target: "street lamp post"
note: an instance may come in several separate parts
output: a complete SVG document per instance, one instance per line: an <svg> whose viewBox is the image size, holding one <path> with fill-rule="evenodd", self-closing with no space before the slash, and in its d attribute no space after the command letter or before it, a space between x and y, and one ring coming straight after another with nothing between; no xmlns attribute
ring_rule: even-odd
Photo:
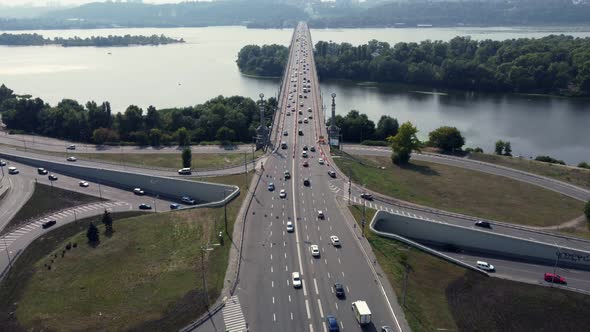
<svg viewBox="0 0 590 332"><path fill-rule="evenodd" d="M204 255L206 251L212 251L213 249L214 248L209 248L206 246L201 246L200 249L201 254L201 258L202 278L203 288L205 292L206 306L208 310L209 306L209 301L207 288L206 279L206 272L204 262Z"/></svg>
<svg viewBox="0 0 590 332"><path fill-rule="evenodd" d="M365 221L366 215L366 200L363 201L363 206L362 223L361 222L362 230L362 237L365 237L365 229L366 219ZM365 187L364 183L363 186L364 187Z"/></svg>
<svg viewBox="0 0 590 332"><path fill-rule="evenodd" d="M557 248L556 259L553 272L554 276L552 279L551 286L552 288L555 282L555 279L556 271L558 263L560 256L560 247L556 245Z"/></svg>
<svg viewBox="0 0 590 332"><path fill-rule="evenodd" d="M227 229L227 202L228 204L227 198L225 194L227 190L227 189L224 188L223 190L224 202L224 217L225 231L227 235L228 230Z"/></svg>
<svg viewBox="0 0 590 332"><path fill-rule="evenodd" d="M101 189L101 185L99 180L98 182L99 196L102 203L103 199Z"/></svg>

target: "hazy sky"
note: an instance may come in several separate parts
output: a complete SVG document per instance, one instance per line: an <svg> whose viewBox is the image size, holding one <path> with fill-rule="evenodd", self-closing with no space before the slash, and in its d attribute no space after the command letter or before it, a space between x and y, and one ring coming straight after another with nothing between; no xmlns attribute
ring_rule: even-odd
<svg viewBox="0 0 590 332"><path fill-rule="evenodd" d="M104 2L104 0L43 0L0 0L0 5L5 5L16 6L25 5L44 6L48 4L76 5L93 2ZM144 0L143 3L176 3L181 2L180 0Z"/></svg>

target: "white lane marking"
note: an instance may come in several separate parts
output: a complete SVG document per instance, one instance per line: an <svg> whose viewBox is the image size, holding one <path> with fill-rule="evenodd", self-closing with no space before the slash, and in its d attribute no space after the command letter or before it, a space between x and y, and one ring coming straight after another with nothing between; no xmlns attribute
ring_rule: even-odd
<svg viewBox="0 0 590 332"><path fill-rule="evenodd" d="M317 284L316 278L313 279L314 283L314 286L316 294L317 295L319 295L319 292Z"/></svg>
<svg viewBox="0 0 590 332"><path fill-rule="evenodd" d="M339 303L335 302L335 306L338 311L339 309L338 304Z"/></svg>
<svg viewBox="0 0 590 332"><path fill-rule="evenodd" d="M271 281L271 287L274 288L274 281Z"/></svg>
<svg viewBox="0 0 590 332"><path fill-rule="evenodd" d="M273 271L273 267L271 265L271 274Z"/></svg>
<svg viewBox="0 0 590 332"><path fill-rule="evenodd" d="M291 297L289 294L288 297L289 302L291 302Z"/></svg>
<svg viewBox="0 0 590 332"><path fill-rule="evenodd" d="M292 321L293 319L293 313L291 311L290 315Z"/></svg>
<svg viewBox="0 0 590 332"><path fill-rule="evenodd" d="M274 312L273 315L273 321L276 321L276 316ZM274 298L272 299L274 300ZM274 303L274 301L272 302Z"/></svg>
<svg viewBox="0 0 590 332"><path fill-rule="evenodd" d="M270 260L272 260L273 256L272 257L272 252L270 255Z"/></svg>
<svg viewBox="0 0 590 332"><path fill-rule="evenodd" d="M331 278L330 273L331 272L327 272L328 278L330 279Z"/></svg>
<svg viewBox="0 0 590 332"><path fill-rule="evenodd" d="M348 286L346 286L347 292L350 293L350 290Z"/></svg>
<svg viewBox="0 0 590 332"><path fill-rule="evenodd" d="M311 319L310 312L309 303L307 298L305 301L307 315L308 319ZM310 326L311 328L311 323Z"/></svg>
<svg viewBox="0 0 590 332"><path fill-rule="evenodd" d="M288 266L285 266L285 271L288 271Z"/></svg>
<svg viewBox="0 0 590 332"><path fill-rule="evenodd" d="M325 332L327 332L326 322L322 322L323 330Z"/></svg>
<svg viewBox="0 0 590 332"><path fill-rule="evenodd" d="M275 298L273 295L272 299L272 303L275 304Z"/></svg>
<svg viewBox="0 0 590 332"><path fill-rule="evenodd" d="M341 260L339 256L338 259L339 264L341 264Z"/></svg>
<svg viewBox="0 0 590 332"><path fill-rule="evenodd" d="M322 319L324 318L323 309L321 303L321 301L318 297L317 301L320 313L320 315Z"/></svg>
<svg viewBox="0 0 590 332"><path fill-rule="evenodd" d="M311 324L309 325L310 331L311 332L315 331L313 329L313 325Z"/></svg>

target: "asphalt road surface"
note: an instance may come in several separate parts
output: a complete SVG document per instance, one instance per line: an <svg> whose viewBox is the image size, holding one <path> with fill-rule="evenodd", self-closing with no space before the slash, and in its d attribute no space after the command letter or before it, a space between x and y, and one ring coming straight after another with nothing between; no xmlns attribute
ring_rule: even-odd
<svg viewBox="0 0 590 332"><path fill-rule="evenodd" d="M364 253L355 234L338 204L330 186L333 179L326 174L330 168L326 162L322 165L319 161L323 154L322 147L316 143L324 124L319 99L315 68L312 57L310 37L306 26L300 24L295 35L299 41L293 41L288 66L288 72L283 89L279 123L276 128L281 134L278 139L287 142L288 148L278 150L270 156L264 164L263 178L255 194L254 202L246 221L242 270L237 293L250 331L326 331L326 315L335 315L342 330L361 330L351 310L351 302L355 300L366 300L371 310L373 323L367 330L378 330L382 325L397 326L406 324L398 311L394 317L389 301L396 299L386 298L373 271L372 262ZM346 297L340 300L334 295L333 286L337 281L345 286ZM293 287L292 272L300 272L304 285L297 289ZM329 242L332 235L338 236L342 243L342 247L335 247ZM319 246L320 257L312 257L310 250L311 244ZM307 151L308 157L303 157L302 152L305 145L316 148L316 152ZM294 223L294 233L287 232L286 225L288 221ZM310 84L311 92L303 93L304 85ZM224 317L225 325L232 324L231 317ZM291 179L285 179L284 171L291 172ZM317 217L320 210L325 214L324 220ZM268 190L270 183L274 184L275 190ZM281 190L285 190L285 198L280 197ZM309 179L310 185L304 185L304 179ZM302 166L307 161L309 166Z"/></svg>

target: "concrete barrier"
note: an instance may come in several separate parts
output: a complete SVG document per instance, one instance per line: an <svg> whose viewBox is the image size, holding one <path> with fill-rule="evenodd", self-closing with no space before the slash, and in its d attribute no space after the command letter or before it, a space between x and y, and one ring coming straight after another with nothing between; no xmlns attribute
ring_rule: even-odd
<svg viewBox="0 0 590 332"><path fill-rule="evenodd" d="M448 224L432 220L421 219L383 211L379 211L375 215L370 225L371 229L382 235L393 234L424 244L429 244L443 246L450 246L461 249L515 259L550 265L555 264L557 259L560 267L569 267L590 270L590 252L566 247L561 247L551 244L499 234L489 231Z"/></svg>
<svg viewBox="0 0 590 332"><path fill-rule="evenodd" d="M6 159L35 167L42 167L52 172L74 177L131 191L135 188L141 188L148 194L157 196L179 202L181 196L189 196L197 201L197 207L210 207L221 206L239 194L239 187L232 185L227 185L158 176L105 169L76 164L75 162L63 162L50 161L14 154L0 153L0 158Z"/></svg>

